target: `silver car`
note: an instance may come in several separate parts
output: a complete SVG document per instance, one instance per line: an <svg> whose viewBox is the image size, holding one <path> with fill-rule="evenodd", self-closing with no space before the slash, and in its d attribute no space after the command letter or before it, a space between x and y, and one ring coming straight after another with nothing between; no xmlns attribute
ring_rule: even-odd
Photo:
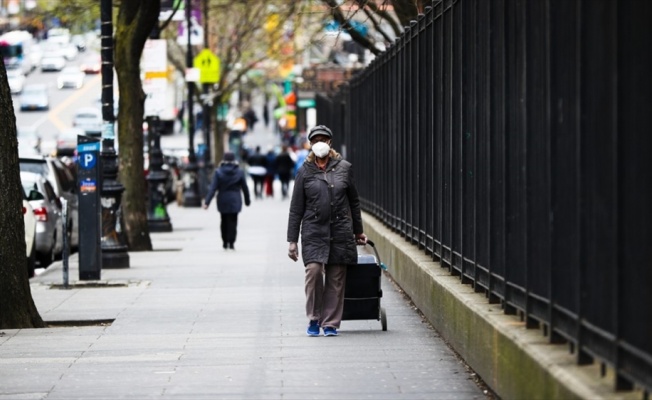
<svg viewBox="0 0 652 400"><path fill-rule="evenodd" d="M69 168L58 159L53 157L33 156L19 156L20 170L38 173L45 177L51 184L57 196L66 198L69 210L68 215L68 236L71 249L75 249L78 245L79 241L78 230L78 201L76 175L74 175L74 170Z"/></svg>
<svg viewBox="0 0 652 400"><path fill-rule="evenodd" d="M41 268L45 268L51 264L63 251L63 237L64 233L62 209L62 204L59 197L56 195L52 186L42 175L35 173L24 171L20 173L22 185L25 191L28 195L28 200L32 208L36 221L36 242L35 247L37 260Z"/></svg>
<svg viewBox="0 0 652 400"><path fill-rule="evenodd" d="M73 117L72 125L76 128L82 129L87 135L101 135L103 122L101 110L93 107L85 107L77 110Z"/></svg>
<svg viewBox="0 0 652 400"><path fill-rule="evenodd" d="M24 86L23 90L19 98L20 111L35 110L49 110L49 98L48 89L45 84L29 84Z"/></svg>

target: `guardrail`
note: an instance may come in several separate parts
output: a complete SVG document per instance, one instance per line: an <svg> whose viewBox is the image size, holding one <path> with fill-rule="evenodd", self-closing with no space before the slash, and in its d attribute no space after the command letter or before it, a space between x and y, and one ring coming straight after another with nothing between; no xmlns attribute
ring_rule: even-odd
<svg viewBox="0 0 652 400"><path fill-rule="evenodd" d="M651 2L628 0L549 0L533 1L499 0L437 0L390 48L332 98L317 98L318 122L332 127L346 157L353 162L364 208L480 292L485 292L489 302L502 304L505 313L521 315L528 328L541 327L551 342L568 342L580 365L598 361L615 369L617 391L642 387L647 394L652 388L652 162L652 57Z"/></svg>

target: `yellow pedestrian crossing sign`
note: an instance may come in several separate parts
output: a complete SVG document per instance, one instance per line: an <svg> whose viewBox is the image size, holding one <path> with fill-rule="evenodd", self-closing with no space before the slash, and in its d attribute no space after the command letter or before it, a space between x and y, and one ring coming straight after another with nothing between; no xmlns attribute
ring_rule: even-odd
<svg viewBox="0 0 652 400"><path fill-rule="evenodd" d="M209 50L204 48L193 60L193 66L200 70L200 76L199 83L218 83L220 78L220 59Z"/></svg>

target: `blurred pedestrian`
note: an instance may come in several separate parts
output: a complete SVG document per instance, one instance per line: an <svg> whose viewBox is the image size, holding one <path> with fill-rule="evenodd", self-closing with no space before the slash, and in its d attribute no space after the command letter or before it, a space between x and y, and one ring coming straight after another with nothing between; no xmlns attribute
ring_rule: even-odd
<svg viewBox="0 0 652 400"><path fill-rule="evenodd" d="M282 199L286 199L288 193L289 183L292 176L295 164L291 154L289 153L288 146L284 145L280 153L276 159L276 171L281 185Z"/></svg>
<svg viewBox="0 0 652 400"><path fill-rule="evenodd" d="M306 141L305 141L302 146L296 153L296 161L294 169L293 174L295 177L297 175L298 171L303 164L306 158L310 152L310 143Z"/></svg>
<svg viewBox="0 0 652 400"><path fill-rule="evenodd" d="M321 326L324 336L337 336L343 313L344 293L347 265L357 264L357 255L356 244L365 244L367 240L363 228L358 193L355 186L351 164L343 159L341 155L330 147L333 135L330 129L322 125L312 128L308 136L312 150L301 167L296 177L290 206L287 239L289 243L288 256L296 262L299 256L298 241L300 233L305 271L306 314L309 321L307 332L308 336L319 336Z"/></svg>
<svg viewBox="0 0 652 400"><path fill-rule="evenodd" d="M263 106L263 117L266 129L268 126L270 121L269 110L269 106L267 100Z"/></svg>
<svg viewBox="0 0 652 400"><path fill-rule="evenodd" d="M237 221L238 215L242 208L242 199L241 190L244 195L244 201L246 206L250 206L250 196L244 173L239 167L238 163L235 159L235 155L231 152L226 152L221 163L214 173L208 192L204 201L203 208L207 209L216 192L217 192L217 209L221 216L221 234L224 249L234 249L237 233Z"/></svg>
<svg viewBox="0 0 652 400"><path fill-rule="evenodd" d="M265 191L266 197L272 197L273 199L274 193L273 184L275 179L276 173L276 152L275 154L274 149L271 145L266 156L266 166L267 172L265 178Z"/></svg>
<svg viewBox="0 0 652 400"><path fill-rule="evenodd" d="M258 118L255 112L252 108L248 108L243 115L243 116L247 123L247 127L248 131L253 131L255 125L258 121Z"/></svg>
<svg viewBox="0 0 652 400"><path fill-rule="evenodd" d="M248 160L248 166L249 164L248 172L252 179L254 183L254 188L255 198L262 199L263 195L264 183L265 177L267 173L266 164L267 166L267 160L265 156L261 152L260 146L256 146L255 153L250 156Z"/></svg>

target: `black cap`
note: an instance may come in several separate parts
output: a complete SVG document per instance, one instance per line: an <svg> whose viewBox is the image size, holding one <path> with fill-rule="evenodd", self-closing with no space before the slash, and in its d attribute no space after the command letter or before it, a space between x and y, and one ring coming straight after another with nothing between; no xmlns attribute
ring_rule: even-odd
<svg viewBox="0 0 652 400"><path fill-rule="evenodd" d="M320 125L313 127L309 132L308 136L308 140L311 141L314 136L321 135L328 136L331 140L333 136L333 135L330 129L324 125Z"/></svg>
<svg viewBox="0 0 652 400"><path fill-rule="evenodd" d="M235 154L232 152L225 152L223 158L223 160L228 162L233 161L235 161Z"/></svg>

